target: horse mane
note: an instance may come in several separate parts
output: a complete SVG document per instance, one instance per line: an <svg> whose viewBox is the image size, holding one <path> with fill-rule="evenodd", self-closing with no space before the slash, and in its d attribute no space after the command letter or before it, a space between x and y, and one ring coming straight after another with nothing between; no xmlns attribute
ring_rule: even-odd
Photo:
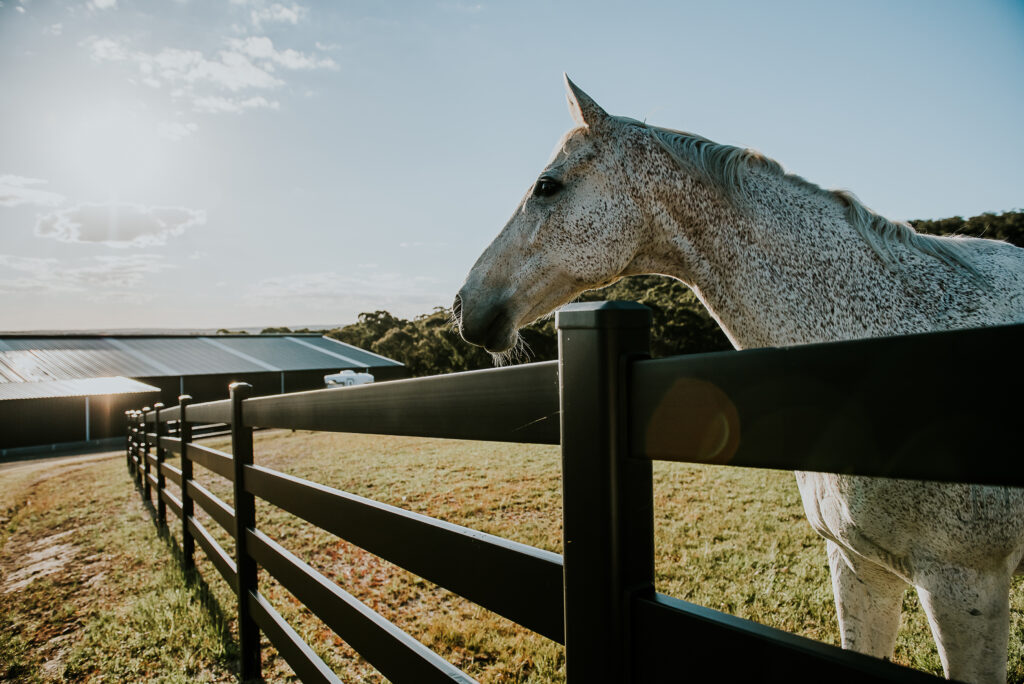
<svg viewBox="0 0 1024 684"><path fill-rule="evenodd" d="M963 268L976 278L983 279L963 238L948 239L916 232L908 223L889 220L863 205L851 192L839 190L826 190L796 174L787 173L779 163L753 150L717 143L695 134L650 125L630 118L612 117L620 123L648 131L654 139L681 167L694 169L708 181L723 190L733 203L741 207L751 203L746 184L754 169L778 177L838 203L844 207L848 222L860 234L886 265L895 270L899 261L890 247L894 244L909 247L935 258L952 267Z"/></svg>

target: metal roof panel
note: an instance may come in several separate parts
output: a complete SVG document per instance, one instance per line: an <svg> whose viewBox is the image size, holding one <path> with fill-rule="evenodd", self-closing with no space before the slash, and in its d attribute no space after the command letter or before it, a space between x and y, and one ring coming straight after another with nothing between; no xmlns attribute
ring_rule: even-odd
<svg viewBox="0 0 1024 684"><path fill-rule="evenodd" d="M118 338L119 342L128 346L134 351L149 358L171 372L157 372L152 375L194 375L249 372L260 372L267 369L205 342L200 337L191 338Z"/></svg>
<svg viewBox="0 0 1024 684"><path fill-rule="evenodd" d="M276 368L295 370L308 370L338 367L343 368L352 368L357 366L319 352L285 337L265 338L239 338L217 339L216 341L238 352L258 359Z"/></svg>
<svg viewBox="0 0 1024 684"><path fill-rule="evenodd" d="M0 383L0 401L5 400L108 395L142 393L159 393L159 388L124 377L101 377L84 379L26 382Z"/></svg>
<svg viewBox="0 0 1024 684"><path fill-rule="evenodd" d="M20 336L0 338L0 384L102 377L151 377L251 372L361 368L402 365L396 362L329 338L302 335L232 336L82 336L40 337Z"/></svg>
<svg viewBox="0 0 1024 684"><path fill-rule="evenodd" d="M303 342L306 342L325 351L343 355L352 359L367 367L378 367L403 366L400 362L384 357L332 338L324 337L317 338L302 338Z"/></svg>

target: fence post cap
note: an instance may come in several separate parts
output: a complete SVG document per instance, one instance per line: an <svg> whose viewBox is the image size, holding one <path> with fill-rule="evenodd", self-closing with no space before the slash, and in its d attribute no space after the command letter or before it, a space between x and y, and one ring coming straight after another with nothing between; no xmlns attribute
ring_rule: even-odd
<svg viewBox="0 0 1024 684"><path fill-rule="evenodd" d="M556 328L561 329L624 328L646 328L650 326L653 314L649 308L639 303L627 301L600 301L598 302L581 302L566 305L556 312Z"/></svg>
<svg viewBox="0 0 1024 684"><path fill-rule="evenodd" d="M229 386L229 391L233 393L236 392L248 392L252 390L252 386L250 383L242 382L232 382Z"/></svg>
<svg viewBox="0 0 1024 684"><path fill-rule="evenodd" d="M178 397L179 404L186 404L191 403L193 399L191 395L183 394Z"/></svg>
<svg viewBox="0 0 1024 684"><path fill-rule="evenodd" d="M160 402L154 404L153 409L158 411L159 410L164 408L164 404Z"/></svg>

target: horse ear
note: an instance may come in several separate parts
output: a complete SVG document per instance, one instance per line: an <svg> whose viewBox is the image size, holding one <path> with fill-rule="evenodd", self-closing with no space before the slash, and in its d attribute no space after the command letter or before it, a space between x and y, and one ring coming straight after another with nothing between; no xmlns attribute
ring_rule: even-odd
<svg viewBox="0 0 1024 684"><path fill-rule="evenodd" d="M565 82L570 113L577 124L581 126L587 126L591 128L598 128L609 118L608 114L589 96L573 83L567 74L563 74Z"/></svg>

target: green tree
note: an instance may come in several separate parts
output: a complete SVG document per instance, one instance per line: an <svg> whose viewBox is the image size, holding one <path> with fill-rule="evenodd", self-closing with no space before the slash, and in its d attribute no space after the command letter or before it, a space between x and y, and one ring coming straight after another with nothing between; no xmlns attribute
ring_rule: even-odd
<svg viewBox="0 0 1024 684"><path fill-rule="evenodd" d="M992 239L1003 240L1019 247L1024 247L1024 211L1010 211L999 214L985 213L965 220L961 217L933 220L915 220L910 222L919 232L937 235L962 235Z"/></svg>

